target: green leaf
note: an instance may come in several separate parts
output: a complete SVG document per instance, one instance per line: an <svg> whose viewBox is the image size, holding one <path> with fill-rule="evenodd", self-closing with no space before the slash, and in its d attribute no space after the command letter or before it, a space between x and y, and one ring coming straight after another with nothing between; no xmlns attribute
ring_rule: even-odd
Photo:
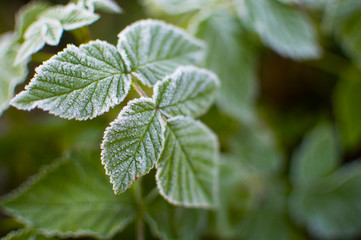
<svg viewBox="0 0 361 240"><path fill-rule="evenodd" d="M177 15L186 13L193 12L200 10L206 5L212 3L210 2L214 2L214 0L145 0L145 4L149 6L154 6L171 15Z"/></svg>
<svg viewBox="0 0 361 240"><path fill-rule="evenodd" d="M121 13L122 11L122 10L115 1L111 0L85 0L85 5L90 11L99 10L97 9L102 10L106 12L113 13Z"/></svg>
<svg viewBox="0 0 361 240"><path fill-rule="evenodd" d="M14 95L14 91L17 84L25 80L27 73L26 62L23 63L16 66L13 65L18 48L18 45L14 44L17 36L12 33L8 33L0 35L0 73L1 71L0 80L0 117L2 112L6 110L9 106L9 101Z"/></svg>
<svg viewBox="0 0 361 240"><path fill-rule="evenodd" d="M154 166L160 155L163 146L164 138L163 134L164 130L164 125L161 121L159 112L155 109L155 105L152 99L146 98L131 100L127 106L123 108L118 117L106 130L102 144L102 162L106 170L106 174L110 176L110 180L113 185L114 192L118 194L126 190L139 177L149 172Z"/></svg>
<svg viewBox="0 0 361 240"><path fill-rule="evenodd" d="M205 210L182 208L184 207L178 207L171 205L166 201L159 197L147 205L146 215L145 218L155 236L161 239L180 239L178 240L200 239L200 235L205 229L207 221L207 213Z"/></svg>
<svg viewBox="0 0 361 240"><path fill-rule="evenodd" d="M188 117L178 116L167 120L167 125L165 133L165 138L164 149L157 163L157 175L156 173L157 184L161 194L170 202L177 205L182 205L190 207L212 207L215 203L215 199L217 188L217 182L218 170L217 162L218 158L217 153L218 146L216 136L203 124Z"/></svg>
<svg viewBox="0 0 361 240"><path fill-rule="evenodd" d="M69 4L65 6L60 5L53 7L41 15L41 18L48 18L55 19L60 21L65 31L66 30L71 30L79 28L84 26L89 25L98 20L100 17L99 15L85 9L81 8L74 4Z"/></svg>
<svg viewBox="0 0 361 240"><path fill-rule="evenodd" d="M212 72L202 69L197 68L190 66L178 68L174 73L168 76L162 81L157 83L154 88L154 98L157 108L161 110L164 113L174 116L180 115L196 117L202 115L209 109L215 98L215 93L219 84L219 80Z"/></svg>
<svg viewBox="0 0 361 240"><path fill-rule="evenodd" d="M361 224L360 220L361 214L361 162L358 160L339 169L333 175L315 183L306 190L301 190L297 189L291 193L290 202L291 212L296 219L301 223L305 224L312 235L325 239L355 239L361 232Z"/></svg>
<svg viewBox="0 0 361 240"><path fill-rule="evenodd" d="M27 28L38 19L39 15L50 7L44 2L37 1L33 1L21 8L17 14L16 15L16 25L15 27L16 31L20 38L22 38Z"/></svg>
<svg viewBox="0 0 361 240"><path fill-rule="evenodd" d="M49 238L42 235L40 235L34 232L33 230L21 229L22 230L13 231L9 233L9 234L2 238L0 239L3 240L45 240L56 239L54 238Z"/></svg>
<svg viewBox="0 0 361 240"><path fill-rule="evenodd" d="M292 155L291 175L296 186L307 186L332 173L339 163L340 159L339 158L337 146L332 126L328 124L319 125L308 134L303 141L299 149Z"/></svg>
<svg viewBox="0 0 361 240"><path fill-rule="evenodd" d="M239 176L243 176L247 178L251 177L260 176L273 176L277 175L281 171L284 160L280 152L275 143L275 139L270 130L260 124L251 127L250 126L244 127L233 141L231 145L235 156L238 160L239 164L241 164L241 168L238 173Z"/></svg>
<svg viewBox="0 0 361 240"><path fill-rule="evenodd" d="M206 66L217 74L222 82L217 100L220 110L242 122L252 122L254 119L255 100L257 87L256 74L256 59L257 53L252 43L246 38L246 34L243 30L237 19L225 11L214 11L213 14L200 23L198 30L197 36L205 40L208 45L208 51L206 61Z"/></svg>
<svg viewBox="0 0 361 240"><path fill-rule="evenodd" d="M48 168L37 176L29 183L14 193L8 196L2 204L6 211L15 216L23 223L36 229L49 236L57 235L62 237L77 236L93 236L105 238L109 237L120 230L130 221L134 218L135 210L133 207L133 201L129 195L115 196L112 191L109 185L103 169L99 163L98 158L98 153L81 154L77 153L72 155L65 160Z"/></svg>
<svg viewBox="0 0 361 240"><path fill-rule="evenodd" d="M236 9L240 19L259 35L263 43L271 48L281 55L298 60L305 59L311 59L319 57L320 53L320 49L317 42L315 27L309 19L299 11L288 5L272 0L233 0Z"/></svg>
<svg viewBox="0 0 361 240"><path fill-rule="evenodd" d="M341 78L335 90L334 101L335 114L340 132L341 133L343 146L348 150L350 149L354 150L358 148L361 141L361 127L360 123L361 119L361 105L359 104L361 101L361 82L359 78L360 71L351 71Z"/></svg>
<svg viewBox="0 0 361 240"><path fill-rule="evenodd" d="M29 110L38 107L63 118L83 120L95 117L107 111L112 107L123 101L129 91L131 82L130 70L126 63L127 59L124 55L118 53L115 47L103 41L97 40L77 47L70 45L63 51L50 59L37 68L35 76L25 90L19 94L12 100L11 104L17 108Z"/></svg>
<svg viewBox="0 0 361 240"><path fill-rule="evenodd" d="M131 62L132 74L140 80L144 84L150 86L161 80L167 75L174 72L175 69L183 65L190 65L199 63L203 59L204 47L203 43L185 32L181 29L157 20L141 20L127 27L118 35L119 39L117 47L120 52L125 52Z"/></svg>

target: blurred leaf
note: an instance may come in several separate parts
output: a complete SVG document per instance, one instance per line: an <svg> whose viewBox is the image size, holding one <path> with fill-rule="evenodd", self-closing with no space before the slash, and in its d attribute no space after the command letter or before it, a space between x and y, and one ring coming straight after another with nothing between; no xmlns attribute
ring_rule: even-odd
<svg viewBox="0 0 361 240"><path fill-rule="evenodd" d="M206 4L216 0L143 0L145 4L149 7L155 7L160 9L166 13L172 15L177 15L195 11L199 10L206 5Z"/></svg>
<svg viewBox="0 0 361 240"><path fill-rule="evenodd" d="M39 15L43 12L48 9L49 5L45 2L39 1L33 1L21 8L20 9L18 13L16 15L16 24L15 29L20 38L22 38L27 28L38 19Z"/></svg>
<svg viewBox="0 0 361 240"><path fill-rule="evenodd" d="M291 6L272 0L233 0L235 7L240 18L247 26L259 35L263 43L271 48L281 55L297 60L318 58L320 54L320 49L317 42L316 28L309 18L296 9Z"/></svg>
<svg viewBox="0 0 361 240"><path fill-rule="evenodd" d="M2 202L3 207L10 213L15 216L22 222L41 231L45 234L51 236L57 235L62 236L78 236L89 235L103 237L109 237L121 229L130 221L134 218L135 211L133 207L132 199L126 194L119 196L115 196L112 191L107 179L99 162L98 153L80 154L71 154L71 156L55 165L48 168L40 173L27 184L14 193L7 196Z"/></svg>
<svg viewBox="0 0 361 240"><path fill-rule="evenodd" d="M316 127L305 137L301 145L292 157L291 173L291 177L296 187L308 186L313 184L319 180L331 174L338 165L340 160L339 157L339 153L334 132L334 130L330 124L323 124Z"/></svg>
<svg viewBox="0 0 361 240"><path fill-rule="evenodd" d="M17 36L12 33L5 33L0 36L0 73L1 71L0 80L0 117L3 112L9 107L9 103L10 99L14 96L14 92L16 85L20 83L26 79L27 71L26 67L26 63L22 63L16 66L13 65L18 47L18 46L15 42Z"/></svg>
<svg viewBox="0 0 361 240"><path fill-rule="evenodd" d="M49 240L53 239L55 240L55 238L47 237L40 235L36 233L32 230L22 229L23 230L19 230L11 232L6 236L0 239L3 240Z"/></svg>
<svg viewBox="0 0 361 240"><path fill-rule="evenodd" d="M300 222L306 225L311 234L326 239L354 239L361 234L361 162L357 161L340 168L331 176L315 182L307 189L296 189L292 192L290 202L290 210L294 217Z"/></svg>
<svg viewBox="0 0 361 240"><path fill-rule="evenodd" d="M253 45L246 37L246 32L242 28L238 21L227 12L223 11L215 11L212 15L200 23L197 35L201 38L205 40L208 46L208 52L206 60L206 66L217 73L221 81L221 86L218 98L218 104L220 109L231 116L242 122L251 122L254 118L255 97L257 88L256 77L256 58L257 54Z"/></svg>
<svg viewBox="0 0 361 240"><path fill-rule="evenodd" d="M146 219L150 226L153 233L161 239L178 239L180 240L199 239L201 234L205 229L207 221L207 212L204 210L193 209L189 208L177 207L170 204L166 201L160 197L157 198L147 205L146 214Z"/></svg>
<svg viewBox="0 0 361 240"><path fill-rule="evenodd" d="M361 90L360 71L348 71L340 80L335 90L334 101L334 105L336 117L342 138L342 143L346 150L352 149L353 150L358 148L361 141L361 105L359 104L361 101Z"/></svg>
<svg viewBox="0 0 361 240"><path fill-rule="evenodd" d="M111 13L121 13L122 11L122 10L115 1L111 0L81 0L77 1L80 3L84 2L85 3L85 7L87 7L90 11L99 10Z"/></svg>

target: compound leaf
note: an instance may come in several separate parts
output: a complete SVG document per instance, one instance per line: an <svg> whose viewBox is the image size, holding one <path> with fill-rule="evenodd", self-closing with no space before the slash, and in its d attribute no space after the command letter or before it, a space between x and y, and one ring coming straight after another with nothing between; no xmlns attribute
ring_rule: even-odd
<svg viewBox="0 0 361 240"><path fill-rule="evenodd" d="M33 181L5 199L2 203L6 211L15 216L22 222L28 226L33 227L45 234L49 236L59 235L64 237L73 236L95 236L104 238L111 236L122 228L130 221L134 218L135 210L133 206L132 199L129 195L115 196L109 186L107 178L104 174L104 170L98 162L98 152L95 154L91 153L87 154L81 153L74 154L58 164L47 169L38 175Z"/></svg>
<svg viewBox="0 0 361 240"><path fill-rule="evenodd" d="M60 21L65 31L66 30L71 30L79 28L84 26L89 25L99 19L99 15L94 13L91 11L81 8L74 4L69 4L65 6L63 6L59 5L54 7L43 13L41 17L44 18L49 18L56 19Z"/></svg>
<svg viewBox="0 0 361 240"><path fill-rule="evenodd" d="M219 84L219 80L212 72L194 67L189 66L187 67L179 67L176 72L168 76L162 81L157 83L154 88L154 97L157 108L172 116L182 115L195 117L201 115L206 112L215 99L215 93Z"/></svg>
<svg viewBox="0 0 361 240"><path fill-rule="evenodd" d="M192 207L210 207L215 204L215 194L217 187L217 140L214 134L203 124L188 117L179 116L168 119L165 134L165 138L164 149L157 163L157 184L161 194L171 203Z"/></svg>
<svg viewBox="0 0 361 240"><path fill-rule="evenodd" d="M63 51L54 56L37 68L35 76L25 90L19 94L12 100L11 104L17 108L29 110L38 107L58 116L70 119L74 118L80 120L93 118L109 110L109 108L123 101L130 89L131 77L128 73L130 69L127 66L125 57L119 53L115 47L103 41L96 40L78 47L70 45Z"/></svg>
<svg viewBox="0 0 361 240"><path fill-rule="evenodd" d="M113 185L113 189L116 194L124 191L139 177L147 173L151 170L158 159L163 146L164 138L163 134L164 128L160 118L160 113L155 109L155 105L152 99L146 98L131 100L127 106L123 108L118 117L105 131L104 138L102 145L102 162L106 170L106 174L110 176L110 180Z"/></svg>
<svg viewBox="0 0 361 240"><path fill-rule="evenodd" d="M291 6L272 0L234 0L234 3L239 16L251 29L259 34L263 43L273 49L281 55L296 59L308 59L317 58L320 54L320 50L316 38L316 31L311 21L305 16Z"/></svg>
<svg viewBox="0 0 361 240"><path fill-rule="evenodd" d="M292 172L293 180L296 185L308 185L313 183L319 179L328 175L334 171L337 166L339 162L336 140L331 125L319 125L306 136L297 152L293 155L292 160Z"/></svg>
<svg viewBox="0 0 361 240"><path fill-rule="evenodd" d="M129 26L118 35L119 39L117 47L120 52L125 51L127 54L132 64L132 74L140 80L144 84L150 86L154 85L157 81L161 80L167 75L174 72L177 67L184 65L190 65L199 63L203 58L204 47L203 43L185 32L181 29L157 20L141 20Z"/></svg>

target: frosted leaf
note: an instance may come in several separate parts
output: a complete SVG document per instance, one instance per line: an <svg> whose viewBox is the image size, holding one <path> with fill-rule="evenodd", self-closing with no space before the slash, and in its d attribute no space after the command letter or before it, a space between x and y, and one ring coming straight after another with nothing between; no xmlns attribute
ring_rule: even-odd
<svg viewBox="0 0 361 240"><path fill-rule="evenodd" d="M154 89L154 97L157 108L172 116L182 115L196 117L201 115L206 112L213 102L215 98L215 93L219 84L219 81L216 75L209 71L190 66L178 68L176 72L168 76L163 80L155 85Z"/></svg>
<svg viewBox="0 0 361 240"><path fill-rule="evenodd" d="M37 233L33 230L27 229L19 229L21 230L16 230L11 232L4 237L1 238L1 240L55 240L55 238L47 237L44 236Z"/></svg>
<svg viewBox="0 0 361 240"><path fill-rule="evenodd" d="M85 0L85 7L91 11L98 10L102 10L106 12L115 13L121 13L122 11L122 10L115 1L111 0ZM80 0L79 2L81 2Z"/></svg>
<svg viewBox="0 0 361 240"><path fill-rule="evenodd" d="M49 8L48 4L44 2L37 1L33 1L21 8L17 14L16 15L16 24L15 28L17 33L18 33L20 38L22 37L28 27L38 19L39 15L43 12Z"/></svg>
<svg viewBox="0 0 361 240"><path fill-rule="evenodd" d="M204 47L203 43L185 32L181 29L157 20L141 20L129 26L118 35L119 39L117 47L119 51L125 51L133 65L133 75L145 84L149 86L153 85L167 75L174 72L177 67L184 65L198 64L203 59Z"/></svg>
<svg viewBox="0 0 361 240"><path fill-rule="evenodd" d="M147 173L153 168L154 164L158 159L163 146L164 138L163 134L164 130L164 126L161 122L159 113L155 108L153 100L148 98L143 98L130 101L127 106L123 108L118 117L106 130L102 144L102 162L106 170L106 174L110 176L110 180L113 185L114 192L118 194L126 190L139 177Z"/></svg>
<svg viewBox="0 0 361 240"><path fill-rule="evenodd" d="M209 5L215 2L215 0L145 0L145 4L151 6L158 8L170 15L175 15L187 13L201 10L205 5Z"/></svg>
<svg viewBox="0 0 361 240"><path fill-rule="evenodd" d="M46 43L50 45L56 45L59 43L63 30L62 26L58 20L46 18L44 18L35 22L28 27L24 35L25 40L18 52L15 63L18 64L23 61L34 53L41 49Z"/></svg>
<svg viewBox="0 0 361 240"><path fill-rule="evenodd" d="M217 147L218 149L216 136L203 124L188 117L179 116L167 120L167 124L165 134L165 138L164 149L157 163L157 184L161 194L170 202L176 204L192 207L210 207L215 204L215 196L217 188Z"/></svg>
<svg viewBox="0 0 361 240"><path fill-rule="evenodd" d="M319 57L320 53L320 49L317 42L316 35L316 31L312 23L309 18L298 11L291 6L272 0L233 0L236 9L242 21L243 21L253 30L259 34L263 43L273 49L281 55L295 59L310 59Z"/></svg>
<svg viewBox="0 0 361 240"><path fill-rule="evenodd" d="M58 5L60 6L58 6L54 7L43 13L42 18L51 18L56 19L60 21L65 31L66 30L71 30L79 28L84 26L89 25L99 19L99 15L85 9L81 8L78 6L74 4L69 4L65 6Z"/></svg>
<svg viewBox="0 0 361 240"><path fill-rule="evenodd" d="M126 65L124 55L120 54L115 47L103 41L96 40L78 47L70 45L63 51L54 56L36 69L36 74L24 91L19 94L12 100L11 104L20 109L30 110L36 107L40 108L63 118L83 120L95 117L107 111L112 107L123 101L130 89L131 77L128 73L130 69Z"/></svg>
<svg viewBox="0 0 361 240"><path fill-rule="evenodd" d="M25 80L27 72L26 67L26 62L15 66L13 65L18 48L18 45L15 45L14 43L16 39L16 35L12 33L7 33L0 36L0 97L0 117L2 112L8 108L10 99L14 96L14 90L17 84Z"/></svg>
<svg viewBox="0 0 361 240"><path fill-rule="evenodd" d="M131 196L127 194L123 194L120 196L115 196L108 182L103 169L98 160L98 152L91 152L89 153L79 153L73 154L68 158L55 165L48 167L20 189L6 197L1 203L2 207L9 213L14 216L21 222L40 231L44 234L51 236L57 235L64 237L92 236L98 238L106 239L110 238L127 224L135 218L135 210Z"/></svg>

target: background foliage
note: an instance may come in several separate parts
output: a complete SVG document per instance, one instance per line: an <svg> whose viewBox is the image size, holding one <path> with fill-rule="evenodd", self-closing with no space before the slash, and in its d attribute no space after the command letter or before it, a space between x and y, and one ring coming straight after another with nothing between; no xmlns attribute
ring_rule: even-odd
<svg viewBox="0 0 361 240"><path fill-rule="evenodd" d="M152 170L124 194L115 197L100 162L100 145L105 127L114 120L127 101L137 96L135 91L131 90L125 101L100 117L86 121L67 120L58 118L40 110L20 111L12 107L4 111L0 119L0 192L3 206L0 216L0 234L4 236L14 230L4 239L53 239L81 236L120 239L131 239L142 235L150 239L357 239L361 234L361 169L359 158L361 153L361 109L360 105L361 75L361 0L144 0L140 1L117 1L123 10L122 14L103 13L87 16L85 25L96 21L88 27L73 30L59 17L60 24L45 22L46 26L56 26L58 34L45 34L36 47L48 43L41 51L32 55L27 68L20 66L14 69L12 62L19 59L16 51L7 51L12 34L1 37L0 63L0 111L9 107L1 104L9 97L6 89L33 77L35 67L70 43L77 45L90 40L101 39L116 45L116 35L132 22L149 17L163 20L181 27L207 44L208 50L203 66L213 71L219 76L221 84L215 105L200 119L216 133L220 145L218 205L212 210L177 207L168 203L154 188L156 171ZM24 33L28 26L15 24L15 14L27 1L9 1L0 8L0 32L17 31ZM67 1L53 1L46 4L67 4ZM25 86L21 84L14 91L19 92ZM18 51L31 49L14 46ZM23 52L23 60L30 60ZM28 34L29 38L41 36Z"/></svg>

